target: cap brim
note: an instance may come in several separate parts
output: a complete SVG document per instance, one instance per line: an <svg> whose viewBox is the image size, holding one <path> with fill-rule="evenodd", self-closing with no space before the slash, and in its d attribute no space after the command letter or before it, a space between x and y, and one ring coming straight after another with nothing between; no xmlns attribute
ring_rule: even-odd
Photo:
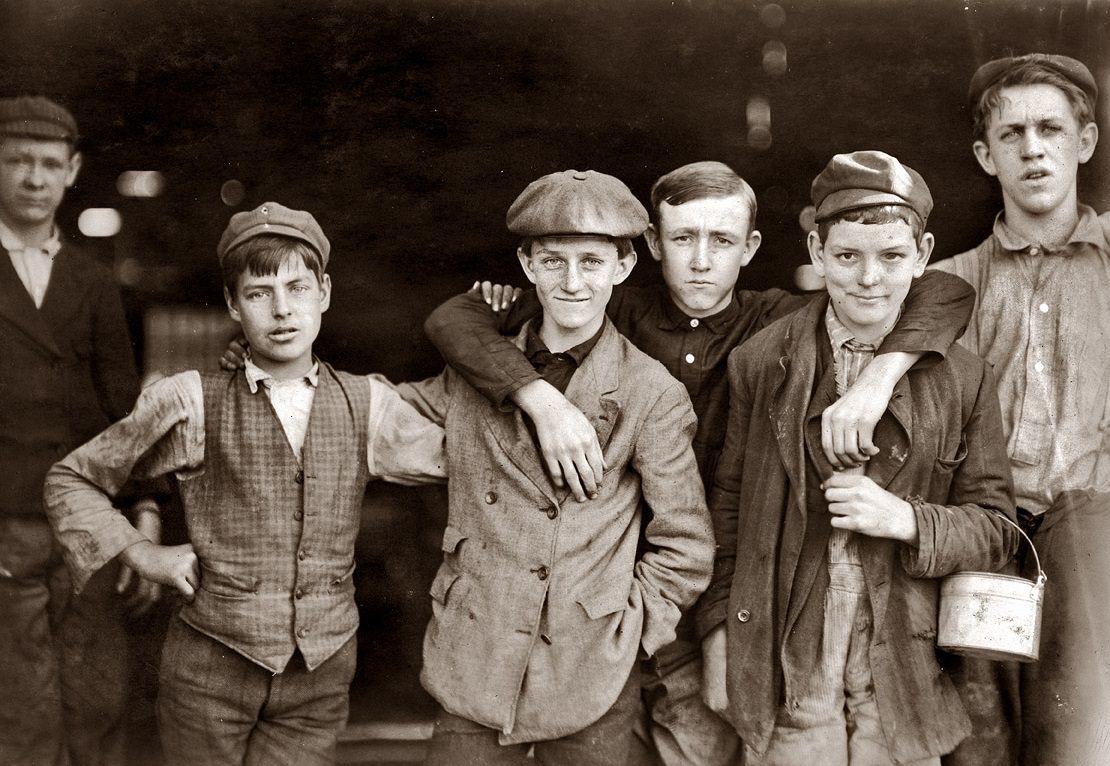
<svg viewBox="0 0 1110 766"><path fill-rule="evenodd" d="M281 224L257 224L241 232L222 249L225 254L238 245L251 238L264 235L278 235L291 237L306 243L324 258L317 245L299 229Z"/></svg>
<svg viewBox="0 0 1110 766"><path fill-rule="evenodd" d="M43 121L20 120L11 122L0 124L0 135L15 137L21 137L48 140L57 140L76 143L76 135L55 123Z"/></svg>
<svg viewBox="0 0 1110 766"><path fill-rule="evenodd" d="M848 189L835 192L825 197L817 208L814 220L820 221L840 213L860 208L881 205L897 205L912 208L911 204L905 199L892 193L868 189Z"/></svg>

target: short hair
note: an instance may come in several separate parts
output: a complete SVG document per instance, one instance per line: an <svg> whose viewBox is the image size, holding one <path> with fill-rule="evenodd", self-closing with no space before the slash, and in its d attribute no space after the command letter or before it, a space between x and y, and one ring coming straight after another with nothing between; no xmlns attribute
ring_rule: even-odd
<svg viewBox="0 0 1110 766"><path fill-rule="evenodd" d="M606 239L611 242L616 246L618 257L623 258L632 255L636 255L636 251L630 238L625 238L611 237L604 235L597 235ZM526 254L530 256L532 246L536 239L542 239L547 237L529 237L522 238L519 248ZM576 235L573 234L564 236L589 236L587 235ZM549 235L553 238L561 235Z"/></svg>
<svg viewBox="0 0 1110 766"><path fill-rule="evenodd" d="M754 229L757 207L755 194L750 185L730 167L718 161L702 161L684 165L662 176L653 184L650 194L653 221L658 222L660 205L664 202L671 205L678 205L699 199L738 196L746 203L749 211L749 227Z"/></svg>
<svg viewBox="0 0 1110 766"><path fill-rule="evenodd" d="M986 141L991 113L1000 106L1002 99L1001 92L1003 88L1027 85L1044 84L1055 86L1063 92L1072 108L1073 113L1080 128L1095 120L1095 112L1093 100L1083 89L1056 70L1035 61L1027 61L1008 71L983 91L973 109L973 138L977 141Z"/></svg>
<svg viewBox="0 0 1110 766"><path fill-rule="evenodd" d="M277 234L263 234L245 240L229 250L224 256L221 263L222 276L224 285L230 295L235 296L240 276L247 271L256 276L273 275L277 273L283 263L291 256L300 256L305 266L316 276L318 283L323 281L324 268L321 256L313 247L299 238Z"/></svg>
<svg viewBox="0 0 1110 766"><path fill-rule="evenodd" d="M925 222L916 211L907 206L894 204L881 204L846 210L835 214L818 222L816 231L823 246L832 226L841 222L852 222L873 225L887 224L902 221L909 225L915 242L919 243L925 229Z"/></svg>

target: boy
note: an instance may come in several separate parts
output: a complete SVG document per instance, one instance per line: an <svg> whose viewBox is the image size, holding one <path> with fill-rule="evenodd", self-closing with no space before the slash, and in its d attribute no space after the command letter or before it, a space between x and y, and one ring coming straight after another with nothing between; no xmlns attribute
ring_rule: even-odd
<svg viewBox="0 0 1110 766"><path fill-rule="evenodd" d="M659 361L688 389L698 421L693 447L704 483L711 481L724 439L728 405L726 362L729 352L775 319L811 300L774 289L758 292L735 289L739 271L753 259L761 240L755 224L756 200L751 187L730 168L720 162L699 162L683 166L659 178L650 191L655 220L644 233L653 257L661 263L665 283L649 289L623 288L615 291L607 310L614 325L642 350ZM522 352L499 332L518 332L523 321L536 315L536 300L527 292L499 324L477 294L457 296L432 313L425 330L444 356L471 384L498 405L510 398L534 421L548 472L558 480L563 476L578 498L594 490L602 474L595 434L583 415L541 379ZM821 443L834 464L864 461L873 451L870 434L899 378L922 354L941 357L961 331L974 296L963 280L927 277L912 289L904 317L883 345L882 353L851 388L826 414ZM699 640L691 618L680 623L677 640L644 666L644 695L652 718L646 744L655 754L640 752L630 763L641 764L653 756L669 766L715 766L733 763L739 742L731 727L706 707L701 698L702 671Z"/></svg>
<svg viewBox="0 0 1110 766"><path fill-rule="evenodd" d="M749 766L819 764L907 764L933 766L970 731L970 723L951 682L938 666L935 653L938 577L961 569L996 570L1010 558L1017 535L998 515L1013 516L1012 493L993 381L983 362L957 347L939 364L911 371L899 382L874 434L880 450L864 467L835 471L820 449L819 418L823 409L849 386L896 323L913 279L923 273L934 239L923 230L933 202L922 177L882 151L836 155L812 184L818 230L809 234L810 257L829 294L781 320L729 355L730 405L727 435L710 500L718 548L713 582L700 603L698 626L704 636L707 701L738 729Z"/></svg>
<svg viewBox="0 0 1110 766"><path fill-rule="evenodd" d="M614 286L626 279L637 259L630 241L647 227L647 213L619 179L591 171L564 171L535 180L509 208L508 229L523 238L517 256L527 277L535 286L542 313L510 342L514 351L526 353L531 370L583 412L598 439L607 473L591 498L576 503L543 471L534 423L517 410L498 409L450 367L434 379L406 387L405 396L446 428L450 466L449 519L443 542L444 561L431 588L434 612L425 637L422 681L441 706L427 763L436 765L515 763L534 745L537 763L624 766L641 706L636 658L641 650L649 656L673 640L681 609L693 603L708 579L714 549L691 440L696 423L685 388L617 332L604 313ZM650 521L642 519L642 503L652 507ZM650 549L638 555L641 532Z"/></svg>
<svg viewBox="0 0 1110 766"><path fill-rule="evenodd" d="M252 211L234 214L217 247L228 310L252 345L244 372L201 375L193 370L164 379L144 391L131 414L53 467L46 484L46 507L78 589L105 563L117 557L144 577L176 588L188 602L171 626L163 649L158 703L159 727L169 764L322 764L334 762L337 734L346 722L349 684L354 672L357 618L351 576L363 489L372 477L408 483L443 479L443 431L420 416L379 379L341 374L313 357L312 346L330 301L329 243L312 215L268 202ZM112 508L110 499L128 477L171 474L178 479L191 543L167 548L149 542Z"/></svg>
<svg viewBox="0 0 1110 766"><path fill-rule="evenodd" d="M0 474L0 764L123 764L128 662L125 609L139 615L158 599L158 586L141 580L122 598L132 574L117 565L103 569L80 595L75 595L42 507L44 475L56 460L126 414L136 401L139 381L117 286L110 272L62 236L55 219L67 189L75 183L82 164L77 124L68 109L42 96L0 98L0 281ZM135 524L149 537L160 538L158 508L146 500L134 507Z"/></svg>
<svg viewBox="0 0 1110 766"><path fill-rule="evenodd" d="M1085 64L1064 55L1032 54L987 62L974 74L968 91L974 118L974 153L984 171L998 179L1005 201L990 237L976 248L937 265L968 280L979 291L974 316L963 344L987 360L998 374L1006 445L1014 477L1019 516L1032 535L1049 583L1045 598L1039 662L1021 665L1022 763L1032 766L1105 762L1110 758L1110 612L1103 606L1110 587L1110 559L1103 546L1110 532L1110 217L1077 202L1077 171L1093 154L1099 134L1093 118L1098 86Z"/></svg>

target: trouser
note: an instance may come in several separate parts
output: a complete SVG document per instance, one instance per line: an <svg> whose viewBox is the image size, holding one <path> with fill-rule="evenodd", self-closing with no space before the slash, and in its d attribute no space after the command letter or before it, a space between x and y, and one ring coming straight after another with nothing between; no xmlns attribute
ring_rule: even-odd
<svg viewBox="0 0 1110 766"><path fill-rule="evenodd" d="M848 537L842 530L834 530L830 540L829 585L825 595L825 615L821 654L812 678L804 685L805 691L794 703L780 708L767 752L760 755L745 745L744 766L894 766L894 761L882 730L874 691L868 651L872 635L872 614L862 568L855 555L844 555ZM901 766L939 766L939 756L915 761Z"/></svg>
<svg viewBox="0 0 1110 766"><path fill-rule="evenodd" d="M737 761L739 754L739 738L732 726L707 707L702 699L702 657L692 620L685 616L679 626L677 641L659 650L654 657L641 663L642 693L645 709L637 725L629 766L729 766Z"/></svg>
<svg viewBox="0 0 1110 766"><path fill-rule="evenodd" d="M0 763L24 766L108 766L124 763L124 715L128 671L125 620L122 604L114 590L119 567L110 563L93 577L79 596L72 593L72 584L46 518L39 516L0 516Z"/></svg>
<svg viewBox="0 0 1110 766"><path fill-rule="evenodd" d="M274 674L175 617L172 621L163 647L157 708L159 727L167 766L314 766L335 763L338 736L347 721L350 685L356 666L356 639L353 635L337 652L310 672L298 650L281 673Z"/></svg>
<svg viewBox="0 0 1110 766"><path fill-rule="evenodd" d="M1021 666L1022 762L1026 766L1070 766L1110 764L1110 555L1106 546L1110 538L1110 495L1090 492L1063 493L1044 515L1033 541L1048 579L1045 588L1039 661ZM1036 576L1034 557L1025 557L1025 575L1031 578Z"/></svg>
<svg viewBox="0 0 1110 766"><path fill-rule="evenodd" d="M626 766L633 738L632 727L641 710L639 671L634 668L615 702L601 718L577 732L556 739L509 745L500 744L498 731L440 709L425 762L425 766L526 766L530 763L546 766ZM533 750L534 761L527 758L529 750Z"/></svg>

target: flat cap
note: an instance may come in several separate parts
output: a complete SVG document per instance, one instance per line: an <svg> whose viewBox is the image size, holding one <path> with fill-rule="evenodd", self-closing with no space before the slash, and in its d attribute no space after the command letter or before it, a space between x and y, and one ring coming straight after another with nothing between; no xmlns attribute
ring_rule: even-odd
<svg viewBox="0 0 1110 766"><path fill-rule="evenodd" d="M249 239L260 235L281 235L298 239L310 245L320 254L322 266L326 268L330 252L330 244L314 217L306 211L294 210L274 202L266 202L253 210L234 214L223 233L217 247L217 256L221 262L231 249Z"/></svg>
<svg viewBox="0 0 1110 766"><path fill-rule="evenodd" d="M76 145L78 137L78 129L75 119L66 108L46 97L22 95L17 97L0 99L0 134L10 136L26 137L50 140L62 140Z"/></svg>
<svg viewBox="0 0 1110 766"><path fill-rule="evenodd" d="M1073 83L1086 93L1093 104L1097 101L1098 89L1095 79L1085 64L1071 57L1056 54L1033 53L1015 57L1009 57L992 60L980 66L971 79L968 94L969 101L973 106L977 104L983 93L1006 74L1017 67L1028 64L1035 64L1057 73Z"/></svg>
<svg viewBox="0 0 1110 766"><path fill-rule="evenodd" d="M899 205L911 208L925 221L932 210L933 202L929 189L921 175L892 156L880 151L859 151L851 153L835 155L811 184L811 197L816 209L816 220L820 221L850 210L877 205Z"/></svg>
<svg viewBox="0 0 1110 766"><path fill-rule="evenodd" d="M621 238L631 238L642 234L649 224L647 211L623 182L613 176L593 171L566 170L544 176L529 184L510 206L506 219L508 229L514 234L534 237L560 235L590 234Z"/></svg>

